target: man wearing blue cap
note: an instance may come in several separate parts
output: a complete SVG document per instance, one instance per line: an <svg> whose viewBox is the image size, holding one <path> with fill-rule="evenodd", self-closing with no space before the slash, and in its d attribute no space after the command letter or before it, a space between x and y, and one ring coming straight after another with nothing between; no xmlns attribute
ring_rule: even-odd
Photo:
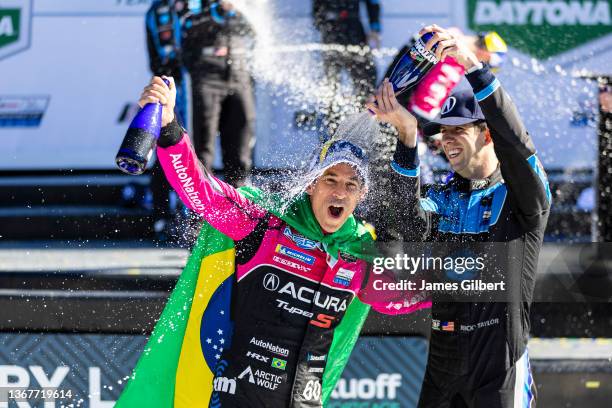
<svg viewBox="0 0 612 408"><path fill-rule="evenodd" d="M442 149L455 173L445 184L433 186L424 197L420 198L419 163L416 147L416 135L400 136L392 165L398 177L413 179L411 187L396 196L403 196L403 210L399 201L395 206L403 218L414 220L404 231L409 240L455 243L504 242L502 261L494 267L507 273L507 278L517 281L518 294L506 302L462 303L442 301L433 294L431 337L427 367L418 406L439 408L462 407L486 408L535 407L535 385L532 377L527 354L527 344L530 325L529 314L534 288L538 257L550 208L550 192L544 171L536 155L535 147L520 118L513 102L490 70L482 65L466 44L455 38L446 30L434 25L422 29L421 35L429 31L435 34L427 45L429 49L437 42L437 57L451 55L464 66L472 90L453 93L446 101L438 117L423 128L426 134L442 133Z"/></svg>

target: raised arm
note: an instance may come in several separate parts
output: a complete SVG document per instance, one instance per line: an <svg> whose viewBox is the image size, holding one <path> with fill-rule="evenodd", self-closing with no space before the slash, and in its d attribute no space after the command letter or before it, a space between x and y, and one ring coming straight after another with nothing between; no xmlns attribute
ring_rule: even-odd
<svg viewBox="0 0 612 408"><path fill-rule="evenodd" d="M520 220L526 230L531 230L541 227L545 224L549 212L551 195L546 175L536 154L536 150L513 102L490 70L481 64L466 42L456 37L448 30L433 25L422 28L420 35L430 31L434 34L425 47L430 49L437 42L436 55L440 60L447 55L452 57L465 68L467 79L471 85L487 122L496 155L500 163L501 172L509 191L510 196L514 203Z"/></svg>
<svg viewBox="0 0 612 408"><path fill-rule="evenodd" d="M187 207L202 215L213 227L235 240L242 239L254 229L260 219L265 216L265 211L261 208L242 196L236 189L211 175L198 160L187 134L178 124L173 113L175 93L174 82L170 77L170 87L166 86L160 77L154 77L151 82L145 89L139 101L139 105L161 102L164 107L162 121L162 131L158 142L157 153L160 163L169 182Z"/></svg>
<svg viewBox="0 0 612 408"><path fill-rule="evenodd" d="M395 218L392 223L397 231L402 234L406 241L421 241L427 238L431 230L432 216L436 209L435 204L428 199L421 199L420 194L419 160L417 150L417 120L404 107L399 104L393 92L392 86L386 78L378 91L376 97L376 104L372 103L368 104L368 108L375 113L378 120L392 124L398 131L398 140L394 157L389 174L393 193L383 199L391 202Z"/></svg>
<svg viewBox="0 0 612 408"><path fill-rule="evenodd" d="M485 117L489 128L495 152L500 164L501 173L508 187L509 193L515 202L521 219L526 229L538 228L549 211L551 199L551 193L545 172L537 156L535 147L519 115L515 105L498 80L488 68L483 68L466 75Z"/></svg>

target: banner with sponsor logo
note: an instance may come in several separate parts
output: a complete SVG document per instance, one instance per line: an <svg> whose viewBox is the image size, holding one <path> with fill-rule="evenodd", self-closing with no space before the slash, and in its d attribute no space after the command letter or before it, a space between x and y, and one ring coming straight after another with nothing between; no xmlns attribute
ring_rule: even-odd
<svg viewBox="0 0 612 408"><path fill-rule="evenodd" d="M595 39L612 33L612 20L610 7L612 1L608 0L558 0L518 1L468 0L468 26L475 31L496 31L513 47L537 58L547 58L575 48Z"/></svg>
<svg viewBox="0 0 612 408"><path fill-rule="evenodd" d="M146 54L144 15L152 0L5 0L0 3L0 114L0 170L115 169L114 156L131 118L137 110L136 99L150 76ZM401 47L421 25L432 23L456 26L471 34L486 30L497 30L510 46L505 66L499 73L500 80L513 97L534 140L545 168L591 167L596 155L597 86L576 76L581 72L609 74L612 51L611 0L470 0L458 1L442 0L434 4L416 3L408 7L401 2L386 2L382 14L384 56L376 59L379 71L384 71L392 56L389 49ZM294 167L304 162L319 139L316 132L298 132L294 125L294 115L299 106L313 103L308 100L297 102L283 96L294 94L282 90L293 85L291 72L282 71L275 79L286 85L258 83L255 165L264 168ZM269 44L273 48L316 41L307 1L261 0L274 17L274 23L297 38L283 38ZM310 62L314 78L320 68L318 51L304 50L280 54L283 59L295 59L296 63Z"/></svg>
<svg viewBox="0 0 612 408"><path fill-rule="evenodd" d="M19 401L21 407L54 407L71 406L87 408L111 408L121 392L146 342L146 336L135 335L57 334L0 334L0 343L4 345L0 350L0 408ZM333 392L328 408L408 408L416 406L426 361L427 342L420 338L398 337L383 338L363 337L358 342L341 379ZM245 370L241 375L245 378L275 384L275 377L267 375L267 379L255 370ZM269 363L282 372L286 363L279 357ZM232 382L221 378L214 387L231 389ZM265 357L254 352L249 357L259 361Z"/></svg>

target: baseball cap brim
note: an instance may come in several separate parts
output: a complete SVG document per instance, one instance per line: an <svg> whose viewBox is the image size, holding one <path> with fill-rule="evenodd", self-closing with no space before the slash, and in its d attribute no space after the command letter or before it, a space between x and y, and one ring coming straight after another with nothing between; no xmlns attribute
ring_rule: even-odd
<svg viewBox="0 0 612 408"><path fill-rule="evenodd" d="M440 133L440 125L454 126L458 126L476 122L482 120L478 118L452 117L446 117L444 118L434 119L423 126L423 131L426 136L432 136L436 134Z"/></svg>
<svg viewBox="0 0 612 408"><path fill-rule="evenodd" d="M367 166L362 165L364 164L350 158L340 158L332 162L324 163L317 169L314 178L316 179L320 177L329 169L339 164L347 164L354 168L356 172L361 179L365 186L368 184L368 171Z"/></svg>

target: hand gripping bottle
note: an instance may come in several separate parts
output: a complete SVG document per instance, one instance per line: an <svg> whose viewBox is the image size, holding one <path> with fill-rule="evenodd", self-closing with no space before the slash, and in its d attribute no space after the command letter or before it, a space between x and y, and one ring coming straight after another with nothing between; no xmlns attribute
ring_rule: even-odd
<svg viewBox="0 0 612 408"><path fill-rule="evenodd" d="M407 91L416 85L439 61L434 54L437 44L433 45L432 50L426 50L425 45L434 34L429 32L416 39L412 47L401 57L393 68L390 75L389 80L393 86L396 96Z"/></svg>
<svg viewBox="0 0 612 408"><path fill-rule="evenodd" d="M444 103L456 85L460 82L464 72L464 67L451 57L447 57L432 69L415 90L412 95L409 104L409 110L422 117L429 120L433 120L439 113Z"/></svg>
<svg viewBox="0 0 612 408"><path fill-rule="evenodd" d="M146 104L138 113L132 121L128 129L121 145L115 159L117 165L123 172L133 175L138 175L144 172L155 147L160 134L162 118L162 106L159 102ZM164 78L164 82L169 86L169 81Z"/></svg>

